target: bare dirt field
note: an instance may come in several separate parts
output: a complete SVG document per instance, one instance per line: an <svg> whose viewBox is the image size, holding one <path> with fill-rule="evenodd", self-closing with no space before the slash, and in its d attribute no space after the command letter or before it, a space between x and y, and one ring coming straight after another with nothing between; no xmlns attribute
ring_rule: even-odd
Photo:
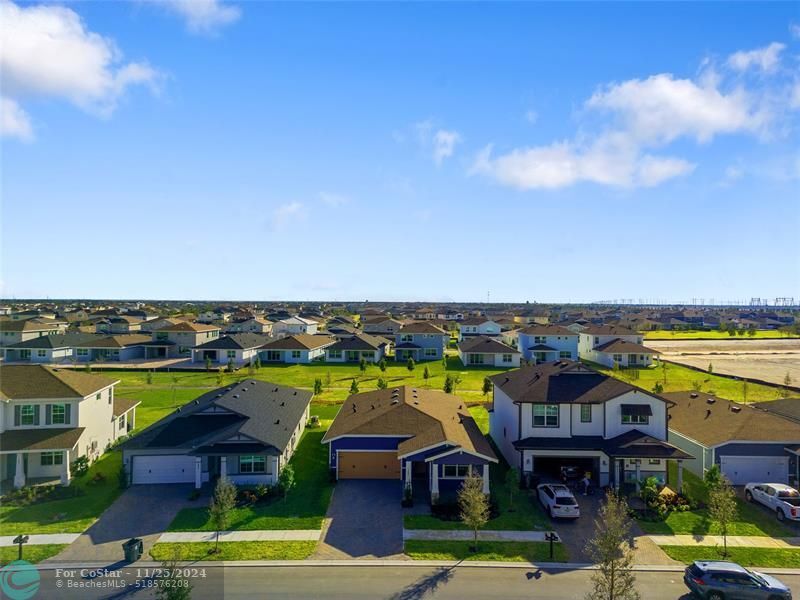
<svg viewBox="0 0 800 600"><path fill-rule="evenodd" d="M800 339L754 339L740 340L698 340L646 341L647 346L660 352L663 358L670 361L706 370L711 362L715 373L758 379L764 381L783 385L786 374L790 375L793 386L800 386Z"/></svg>

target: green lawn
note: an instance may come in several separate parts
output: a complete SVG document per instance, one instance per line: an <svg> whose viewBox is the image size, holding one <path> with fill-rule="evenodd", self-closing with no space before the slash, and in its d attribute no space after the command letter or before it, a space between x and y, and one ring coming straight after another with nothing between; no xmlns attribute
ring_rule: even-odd
<svg viewBox="0 0 800 600"><path fill-rule="evenodd" d="M332 491L332 485L329 479L327 448L320 443L324 432L323 428L306 431L291 461L295 469L297 484L285 500L277 499L268 504L235 509L231 514L229 529L250 530L305 529L319 529L328 506ZM209 519L207 507L182 509L168 528L169 531L213 531L214 527Z"/></svg>
<svg viewBox="0 0 800 600"><path fill-rule="evenodd" d="M721 398L739 402L745 401L745 387L742 381L737 381L727 377L696 371L684 366L665 362L666 379L664 370L659 365L636 370L623 369L616 371L597 364L586 362L592 367L602 372L620 379L648 391L652 391L657 381L661 383L665 392L692 390L695 382L700 383L700 391L716 395ZM778 399L782 397L782 389L754 383L746 383L747 402L757 402Z"/></svg>
<svg viewBox="0 0 800 600"><path fill-rule="evenodd" d="M646 340L679 340L702 339L780 339L795 338L800 337L795 334L778 330L756 330L755 335L751 336L746 334L731 336L727 332L722 332L718 330L704 331L659 331L645 331L644 336Z"/></svg>
<svg viewBox="0 0 800 600"><path fill-rule="evenodd" d="M569 558L565 547L559 543L554 544L554 558L550 560L549 543L545 542L479 542L477 552L469 550L473 543L460 541L440 541L406 540L405 545L405 554L414 560L493 561L526 562L566 562Z"/></svg>
<svg viewBox="0 0 800 600"><path fill-rule="evenodd" d="M487 435L489 430L489 415L485 406L481 405L469 407L469 410L476 423L484 435Z"/></svg>
<svg viewBox="0 0 800 600"><path fill-rule="evenodd" d="M140 400L141 404L136 408L135 417L135 432L140 431L167 415L175 409L188 403L210 390L203 388L178 388L174 389L154 388L125 387L119 386L115 395L121 398L130 398Z"/></svg>
<svg viewBox="0 0 800 600"><path fill-rule="evenodd" d="M85 491L84 495L66 499L49 501L22 507L6 505L0 506L0 530L6 535L41 533L76 533L84 531L118 496L121 492L118 486L117 474L121 464L121 452L112 451L105 454L92 465L86 475L74 478L70 486ZM105 475L105 482L92 484L91 479L98 473Z"/></svg>
<svg viewBox="0 0 800 600"><path fill-rule="evenodd" d="M729 547L727 556L724 560L732 561L747 567L794 568L800 568L800 550L787 549ZM661 550L673 559L687 564L696 560L722 560L721 548L711 547L685 546L661 546Z"/></svg>
<svg viewBox="0 0 800 600"><path fill-rule="evenodd" d="M315 550L316 542L312 541L247 541L243 542L220 542L218 553L208 554L215 546L213 542L179 543L156 543L150 551L152 559L159 561L179 560L184 561L211 560L215 561L256 560L303 560L309 558Z"/></svg>
<svg viewBox="0 0 800 600"><path fill-rule="evenodd" d="M26 545L23 549L23 560L34 564L55 556L65 548L67 544L46 544L42 545ZM0 547L0 566L3 566L18 559L18 546L12 547Z"/></svg>

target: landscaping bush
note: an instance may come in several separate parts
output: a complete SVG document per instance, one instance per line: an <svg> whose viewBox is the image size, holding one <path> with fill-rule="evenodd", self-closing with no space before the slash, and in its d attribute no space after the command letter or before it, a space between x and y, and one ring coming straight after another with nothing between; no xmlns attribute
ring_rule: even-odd
<svg viewBox="0 0 800 600"><path fill-rule="evenodd" d="M81 456L71 463L71 471L74 477L79 477L85 475L89 469L89 460L87 456Z"/></svg>
<svg viewBox="0 0 800 600"><path fill-rule="evenodd" d="M443 521L461 521L461 512L457 501L451 501L435 504L431 506L431 515ZM498 504L495 498L492 496L489 503L490 515L490 519L497 518L500 513Z"/></svg>

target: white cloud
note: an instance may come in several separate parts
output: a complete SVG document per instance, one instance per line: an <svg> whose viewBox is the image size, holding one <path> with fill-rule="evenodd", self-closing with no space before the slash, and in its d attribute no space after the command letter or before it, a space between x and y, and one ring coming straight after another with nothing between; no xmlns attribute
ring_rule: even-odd
<svg viewBox="0 0 800 600"><path fill-rule="evenodd" d="M537 111L533 110L528 110L525 114L525 118L527 122L531 124L535 124L538 120L538 115Z"/></svg>
<svg viewBox="0 0 800 600"><path fill-rule="evenodd" d="M0 96L0 135L4 137L14 137L24 141L33 141L33 130L28 115L14 100Z"/></svg>
<svg viewBox="0 0 800 600"><path fill-rule="evenodd" d="M216 33L222 27L234 23L240 18L241 14L239 7L228 4L218 0L165 0L165 4L175 13L184 18L188 30L193 33L208 34Z"/></svg>
<svg viewBox="0 0 800 600"><path fill-rule="evenodd" d="M88 30L78 14L66 7L41 5L20 7L6 0L0 0L0 19L3 23L0 33L0 79L5 97L17 103L29 96L44 96L64 99L90 113L106 117L114 111L120 99L129 88L136 85L146 85L155 89L161 77L158 72L144 62L123 63L121 53L112 40Z"/></svg>
<svg viewBox="0 0 800 600"><path fill-rule="evenodd" d="M669 179L689 174L695 170L695 165L683 159L671 157L661 157L649 155L644 155L638 161L636 168L636 183L645 187L654 187Z"/></svg>
<svg viewBox="0 0 800 600"><path fill-rule="evenodd" d="M451 157L454 153L456 145L462 141L461 135L456 130L448 130L441 128L436 128L432 120L426 120L414 124L418 143L423 150L430 155L436 165L439 166L447 158Z"/></svg>
<svg viewBox="0 0 800 600"><path fill-rule="evenodd" d="M744 170L741 166L735 165L730 165L725 169L723 178L719 185L725 186L729 186L740 179L744 176Z"/></svg>
<svg viewBox="0 0 800 600"><path fill-rule="evenodd" d="M794 23L790 23L789 27L790 35L795 39L800 39L800 24Z"/></svg>
<svg viewBox="0 0 800 600"><path fill-rule="evenodd" d="M350 202L350 198L339 194L327 192L319 192L319 197L322 202L330 207L337 208L349 203Z"/></svg>
<svg viewBox="0 0 800 600"><path fill-rule="evenodd" d="M739 71L744 71L754 68L766 72L772 72L778 67L780 60L780 55L785 47L783 43L773 42L767 46L749 51L738 51L728 57L727 65L732 68Z"/></svg>
<svg viewBox="0 0 800 600"><path fill-rule="evenodd" d="M296 201L281 205L274 209L271 216L271 224L273 229L279 230L284 228L294 221L299 221L305 219L306 215L306 208L304 204Z"/></svg>

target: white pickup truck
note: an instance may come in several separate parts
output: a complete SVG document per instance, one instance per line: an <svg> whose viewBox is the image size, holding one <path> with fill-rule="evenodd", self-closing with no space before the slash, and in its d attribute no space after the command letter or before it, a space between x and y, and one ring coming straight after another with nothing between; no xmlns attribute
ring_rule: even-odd
<svg viewBox="0 0 800 600"><path fill-rule="evenodd" d="M745 499L750 502L758 502L764 505L774 512L779 521L789 520L800 521L800 492L786 484L766 483L750 483L745 486Z"/></svg>

